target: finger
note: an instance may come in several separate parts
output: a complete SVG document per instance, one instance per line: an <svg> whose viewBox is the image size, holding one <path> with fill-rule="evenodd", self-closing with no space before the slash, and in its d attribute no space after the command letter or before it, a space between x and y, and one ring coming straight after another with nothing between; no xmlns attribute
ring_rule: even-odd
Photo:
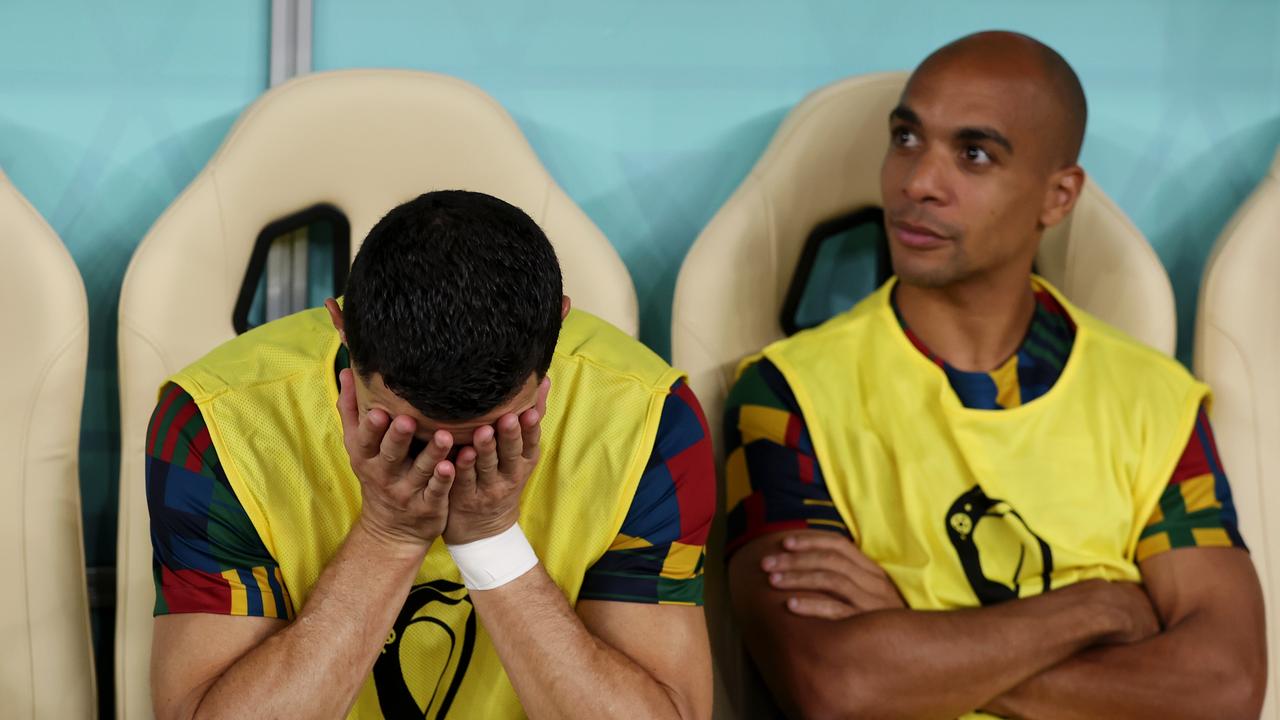
<svg viewBox="0 0 1280 720"><path fill-rule="evenodd" d="M805 590L834 593L851 604L854 599L850 591L851 587L849 581L836 573L824 571L796 571L794 572L779 572L771 573L768 578L771 586L777 589Z"/></svg>
<svg viewBox="0 0 1280 720"><path fill-rule="evenodd" d="M379 453L381 461L390 468L399 468L405 461L416 426L416 421L406 416L400 416L393 419L382 439Z"/></svg>
<svg viewBox="0 0 1280 720"><path fill-rule="evenodd" d="M786 552L770 555L762 559L761 566L767 572L798 570L829 569L836 567L851 571L859 569L856 565L840 554L824 550Z"/></svg>
<svg viewBox="0 0 1280 720"><path fill-rule="evenodd" d="M883 573L873 574L836 553L812 553L776 556L779 562L769 563L768 581L774 588L794 590L813 590L832 593L858 608L904 607L905 604L892 581Z"/></svg>
<svg viewBox="0 0 1280 720"><path fill-rule="evenodd" d="M522 458L523 450L522 431L521 424L516 415L510 413L499 418L496 424L498 447L499 470L504 473L512 473L517 469L517 465Z"/></svg>
<svg viewBox="0 0 1280 720"><path fill-rule="evenodd" d="M425 484L429 482L437 464L444 460L452 449L453 439L449 432L442 430L437 430L428 444L413 461L414 473L419 480L419 484Z"/></svg>
<svg viewBox="0 0 1280 720"><path fill-rule="evenodd" d="M476 482L476 467L477 453L474 447L469 446L461 448L454 463L456 470L456 477L453 484L454 492L474 494Z"/></svg>
<svg viewBox="0 0 1280 720"><path fill-rule="evenodd" d="M545 376L542 380L539 386L537 398L533 410L536 410L538 418L545 417L547 402L551 386L551 380L550 376Z"/></svg>
<svg viewBox="0 0 1280 720"><path fill-rule="evenodd" d="M842 620L857 614L856 609L846 604L834 599L818 597L805 597L798 596L789 598L786 604L789 611L798 616L832 620Z"/></svg>
<svg viewBox="0 0 1280 720"><path fill-rule="evenodd" d="M371 458L380 453L382 440L390 423L390 419L386 412L376 407L368 411L360 421L356 433L356 448L360 456L366 459Z"/></svg>
<svg viewBox="0 0 1280 720"><path fill-rule="evenodd" d="M543 411L537 406L522 413L519 419L522 433L522 456L527 460L532 460L537 456L539 447L541 431L541 422L546 404L542 401Z"/></svg>
<svg viewBox="0 0 1280 720"><path fill-rule="evenodd" d="M428 482L421 492L422 502L432 509L447 508L448 498L456 477L456 470L451 462L445 460L436 464Z"/></svg>
<svg viewBox="0 0 1280 720"><path fill-rule="evenodd" d="M859 549L854 542L845 536L832 533L822 532L784 537L783 546L788 552L814 550L825 550L837 553L847 558L862 567L870 571L882 573L882 569Z"/></svg>
<svg viewBox="0 0 1280 720"><path fill-rule="evenodd" d="M496 436L494 429L490 426L482 426L474 431L472 445L477 455L476 462L477 482L483 482L498 470L498 462Z"/></svg>
<svg viewBox="0 0 1280 720"><path fill-rule="evenodd" d="M353 371L346 367L339 374L340 391L337 406L342 423L345 438L353 438L359 425L358 408L354 388Z"/></svg>

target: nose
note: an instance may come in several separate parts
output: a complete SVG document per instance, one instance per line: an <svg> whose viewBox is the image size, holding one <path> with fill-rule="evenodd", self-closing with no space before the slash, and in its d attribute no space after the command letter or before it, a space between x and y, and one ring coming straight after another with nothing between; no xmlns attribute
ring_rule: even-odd
<svg viewBox="0 0 1280 720"><path fill-rule="evenodd" d="M908 160L902 183L902 193L911 201L918 204L945 204L947 196L945 177L945 159L932 152L923 152L913 156Z"/></svg>

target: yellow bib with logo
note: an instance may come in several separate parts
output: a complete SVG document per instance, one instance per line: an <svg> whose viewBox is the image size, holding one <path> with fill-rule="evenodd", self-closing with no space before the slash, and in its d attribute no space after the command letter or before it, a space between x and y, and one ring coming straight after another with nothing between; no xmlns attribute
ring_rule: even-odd
<svg viewBox="0 0 1280 720"><path fill-rule="evenodd" d="M1005 410L966 409L941 370L910 343L891 308L892 280L856 307L819 327L771 345L762 353L784 374L800 406L833 501L864 552L886 570L911 608L941 610L970 607L1033 595L1087 578L1138 581L1139 573L1134 559L1139 536L1180 458L1207 390L1175 361L1135 341L1076 308L1041 279L1078 325L1075 341L1059 379L1046 394L1028 404Z"/></svg>
<svg viewBox="0 0 1280 720"><path fill-rule="evenodd" d="M360 487L343 446L334 364L341 342L322 307L266 324L223 345L171 378L195 398L231 485L279 568L296 607L301 611L323 569L342 544L361 509ZM575 309L565 320L549 373L554 387L542 425L542 456L522 498L520 523L542 564L572 604L576 602L585 573L608 548L621 527L654 443L663 404L679 374L638 342L599 319ZM435 542L424 561L405 604L349 717L523 718L521 706L442 541Z"/></svg>
<svg viewBox="0 0 1280 720"><path fill-rule="evenodd" d="M925 610L968 608L1033 595L1089 578L1139 581L1135 555L1140 533L1152 514L1192 431L1197 411L1209 392L1175 361L1135 341L1071 305L1058 291L1038 277L1078 325L1075 341L1061 376L1045 396L1006 411L964 408L941 368L920 353L905 335L890 303L894 279L849 311L816 328L770 345L763 353L785 377L801 409L832 500L863 552L887 572L911 608Z"/></svg>

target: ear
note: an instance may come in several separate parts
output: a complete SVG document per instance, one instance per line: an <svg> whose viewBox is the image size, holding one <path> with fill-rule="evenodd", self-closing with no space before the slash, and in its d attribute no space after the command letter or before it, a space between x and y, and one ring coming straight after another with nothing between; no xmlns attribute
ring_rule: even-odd
<svg viewBox="0 0 1280 720"><path fill-rule="evenodd" d="M571 301L568 295L562 295L562 321L566 318L571 308Z"/></svg>
<svg viewBox="0 0 1280 720"><path fill-rule="evenodd" d="M335 299L331 297L325 300L324 304L329 313L332 324L339 333L341 341L345 346L346 340L342 310Z"/></svg>
<svg viewBox="0 0 1280 720"><path fill-rule="evenodd" d="M1070 214L1082 191L1085 180L1085 172L1077 165L1073 164L1056 172L1050 176L1040 215L1040 223L1042 227L1051 227L1058 224Z"/></svg>

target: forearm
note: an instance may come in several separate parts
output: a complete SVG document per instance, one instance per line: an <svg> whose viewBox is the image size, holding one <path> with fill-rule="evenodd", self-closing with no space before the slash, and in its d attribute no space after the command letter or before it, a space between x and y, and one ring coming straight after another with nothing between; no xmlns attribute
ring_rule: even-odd
<svg viewBox="0 0 1280 720"><path fill-rule="evenodd" d="M1266 684L1265 657L1247 657L1248 651L1226 638L1210 613L1190 616L1185 621L1145 641L1127 645L1100 646L1085 651L1027 680L989 705L989 709L1007 716L1052 720L1068 720L1098 718L1256 718L1261 708L1261 697Z"/></svg>
<svg viewBox="0 0 1280 720"><path fill-rule="evenodd" d="M195 717L340 717L346 714L368 675L405 600L427 549L400 546L381 540L357 523L320 577L310 598L296 620L239 659L211 685L191 714Z"/></svg>
<svg viewBox="0 0 1280 720"><path fill-rule="evenodd" d="M590 633L540 564L517 579L493 590L471 592L478 616L492 640L526 713L532 718L687 718L678 698L635 662Z"/></svg>
<svg viewBox="0 0 1280 720"><path fill-rule="evenodd" d="M952 718L981 706L985 702L1116 631L1119 621L1106 605L1096 602L1090 588L1083 586L985 608L945 612L886 610L871 612L838 622L791 618L775 628L770 639L748 637L757 659L771 655L776 658L771 676L785 686L774 690L787 698L795 711L807 717L869 717Z"/></svg>

